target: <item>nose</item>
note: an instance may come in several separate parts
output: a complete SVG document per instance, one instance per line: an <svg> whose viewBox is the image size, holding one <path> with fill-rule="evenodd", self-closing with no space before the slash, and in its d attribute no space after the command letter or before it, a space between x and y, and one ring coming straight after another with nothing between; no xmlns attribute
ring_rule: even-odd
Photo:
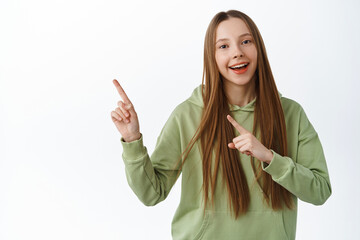
<svg viewBox="0 0 360 240"><path fill-rule="evenodd" d="M240 58L244 56L244 55L240 47L238 46L237 45L234 49L233 56L233 58L238 58L239 57Z"/></svg>

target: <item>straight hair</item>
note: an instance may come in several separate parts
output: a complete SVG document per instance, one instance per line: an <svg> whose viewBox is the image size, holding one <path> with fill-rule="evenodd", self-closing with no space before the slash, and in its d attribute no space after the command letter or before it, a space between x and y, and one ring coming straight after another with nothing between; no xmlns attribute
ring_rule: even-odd
<svg viewBox="0 0 360 240"><path fill-rule="evenodd" d="M206 33L204 47L204 62L202 82L201 88L204 106L199 126L182 155L182 166L196 142L200 139L202 162L204 209L209 204L214 205L214 198L219 172L222 168L222 178L227 187L229 207L236 218L247 212L250 202L250 195L249 188L241 162L239 152L229 148L228 144L235 138L234 128L225 116L231 114L223 84L223 80L216 63L215 52L216 30L220 23L231 18L238 18L244 21L251 33L257 50L257 68L251 81L255 81L255 92L256 96L253 129L254 136L260 131L260 141L266 147L273 150L283 156L287 156L287 140L285 119L279 95L270 66L261 34L252 19L242 12L235 10L230 10L226 12L220 12L214 16L209 25ZM251 164L256 180L263 191L263 196L269 206L274 210L282 209L285 205L290 209L294 207L291 193L277 183L272 180L271 175L262 170L260 161L251 157Z"/></svg>

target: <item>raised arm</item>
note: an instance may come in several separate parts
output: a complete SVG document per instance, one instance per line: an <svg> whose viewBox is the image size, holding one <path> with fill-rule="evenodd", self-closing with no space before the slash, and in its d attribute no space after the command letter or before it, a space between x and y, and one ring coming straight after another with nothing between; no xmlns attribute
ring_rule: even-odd
<svg viewBox="0 0 360 240"><path fill-rule="evenodd" d="M180 156L181 152L179 145L179 133L178 135L176 120L172 114L165 125L158 139L154 152L150 158L147 150L143 143L143 138L140 132L138 118L133 105L118 81L114 80L113 82L122 100L118 102L116 110L111 112L111 118L118 130L122 136L122 140L123 152L122 156L125 166L127 181L132 190L143 203L148 206L154 205L165 199L169 193L177 178L179 170L176 163Z"/></svg>

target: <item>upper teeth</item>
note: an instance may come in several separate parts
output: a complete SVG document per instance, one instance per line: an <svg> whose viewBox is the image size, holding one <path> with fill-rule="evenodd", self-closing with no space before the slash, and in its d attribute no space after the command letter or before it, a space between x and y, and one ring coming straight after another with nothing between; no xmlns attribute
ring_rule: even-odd
<svg viewBox="0 0 360 240"><path fill-rule="evenodd" d="M244 64L235 65L237 66L233 66L230 68L238 68L243 67L247 65L247 63L242 63Z"/></svg>

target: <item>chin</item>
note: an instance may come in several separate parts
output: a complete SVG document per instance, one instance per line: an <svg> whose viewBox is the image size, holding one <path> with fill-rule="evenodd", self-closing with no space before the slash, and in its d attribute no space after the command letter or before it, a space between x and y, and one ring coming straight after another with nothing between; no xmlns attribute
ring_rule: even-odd
<svg viewBox="0 0 360 240"><path fill-rule="evenodd" d="M240 86L246 86L250 84L251 82L251 78L242 79L236 78L227 78L223 77L224 81L224 83L229 84L227 85Z"/></svg>

